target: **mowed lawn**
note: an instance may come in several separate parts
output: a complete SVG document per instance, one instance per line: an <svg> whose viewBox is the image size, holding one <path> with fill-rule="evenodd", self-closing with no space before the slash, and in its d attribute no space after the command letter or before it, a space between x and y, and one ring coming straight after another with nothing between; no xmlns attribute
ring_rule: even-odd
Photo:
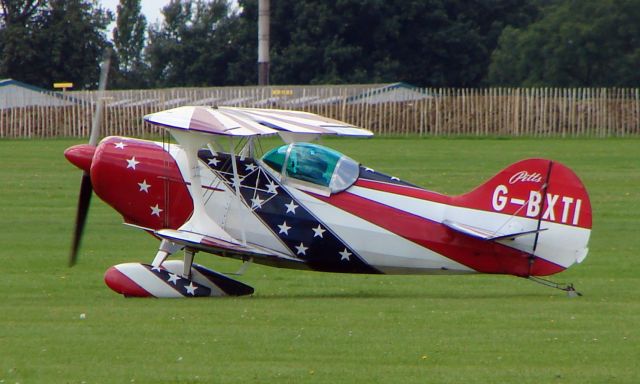
<svg viewBox="0 0 640 384"><path fill-rule="evenodd" d="M573 282L584 297L568 298L564 293L518 278L503 276L362 276L290 271L253 265L241 279L257 289L252 297L184 300L126 299L110 291L103 283L103 273L109 266L126 261L152 261L158 241L143 233L122 225L119 215L94 197L78 266L68 269L67 260L81 172L66 162L61 152L78 140L0 140L0 383L242 383L246 382L307 383L640 383L640 139L463 139L376 138L368 140L331 139L324 142L369 166L436 191L454 194L466 192L514 161L529 157L549 157L563 162L575 170L589 189L594 213L591 251L584 263L554 277L559 282ZM199 253L195 260L223 272L234 272L240 263Z"/></svg>

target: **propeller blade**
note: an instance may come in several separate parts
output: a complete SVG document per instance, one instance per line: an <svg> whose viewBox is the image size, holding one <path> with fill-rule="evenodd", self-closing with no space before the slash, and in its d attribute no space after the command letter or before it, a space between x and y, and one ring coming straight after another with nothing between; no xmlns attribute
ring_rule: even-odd
<svg viewBox="0 0 640 384"><path fill-rule="evenodd" d="M69 260L69 267L75 266L78 258L79 249L89 209L91 198L93 191L89 171L84 171L82 177L78 202L75 226ZM96 111L93 117L92 126L89 141L90 145L95 147L98 141L104 106L104 93L106 86L110 64L111 50L107 48L101 66L97 97Z"/></svg>
<svg viewBox="0 0 640 384"><path fill-rule="evenodd" d="M98 89L97 98L96 111L93 117L92 126L89 142L89 144L94 146L97 144L100 133L100 127L102 122L102 118L104 106L104 93L106 86L110 64L111 50L107 48L105 53L103 62L101 64L101 68Z"/></svg>
<svg viewBox="0 0 640 384"><path fill-rule="evenodd" d="M79 247L84 229L92 195L92 186L89 173L88 172L84 172L82 177L78 202L75 226L73 237L72 246L69 258L69 266L71 267L75 265L77 261Z"/></svg>

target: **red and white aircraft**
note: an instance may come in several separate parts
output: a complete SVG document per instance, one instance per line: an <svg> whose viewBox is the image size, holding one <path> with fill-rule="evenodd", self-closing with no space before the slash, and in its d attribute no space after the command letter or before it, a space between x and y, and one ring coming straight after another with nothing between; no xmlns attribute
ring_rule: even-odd
<svg viewBox="0 0 640 384"><path fill-rule="evenodd" d="M276 267L332 272L380 274L505 274L536 279L563 271L586 257L592 221L590 201L582 182L570 169L555 160L529 159L514 163L474 190L460 196L448 196L424 189L366 167L343 154L310 142L322 135L371 136L372 132L310 113L283 110L194 107L177 108L144 116L147 122L168 128L178 145L123 137L107 137L97 145L78 145L65 150L66 159L85 171L71 261L75 261L92 189L123 216L125 223L144 230L161 240L157 253L151 264L131 263L116 265L105 272L106 285L126 296L183 297L252 294L253 288L193 262L195 252L203 252ZM279 134L286 143L257 158L255 147L257 137ZM573 293L573 286L538 280ZM183 260L166 260L181 249L184 254Z"/></svg>

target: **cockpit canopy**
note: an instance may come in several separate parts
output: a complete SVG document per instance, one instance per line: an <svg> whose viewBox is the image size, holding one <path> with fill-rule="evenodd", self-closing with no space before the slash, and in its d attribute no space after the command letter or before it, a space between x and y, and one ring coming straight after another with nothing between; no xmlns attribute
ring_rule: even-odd
<svg viewBox="0 0 640 384"><path fill-rule="evenodd" d="M316 144L296 142L273 149L263 156L262 161L271 168L281 174L283 180L293 179L297 181L302 181L303 186L308 183L328 189L332 193L338 193L350 187L357 179L359 175L359 164L352 159L334 150Z"/></svg>

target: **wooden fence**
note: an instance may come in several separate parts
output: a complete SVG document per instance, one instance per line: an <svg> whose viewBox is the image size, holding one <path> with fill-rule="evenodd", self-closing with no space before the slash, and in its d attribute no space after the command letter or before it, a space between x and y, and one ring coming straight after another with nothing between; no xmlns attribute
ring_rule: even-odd
<svg viewBox="0 0 640 384"><path fill-rule="evenodd" d="M219 105L306 110L349 122L382 135L450 135L569 136L601 137L640 135L640 89L616 88L498 88L476 89L422 89L376 85L355 86L283 86L261 87L190 88L152 90L108 91L100 102L105 104L102 135L122 135L142 137L157 135L159 130L143 122L142 117L146 114L183 105ZM66 102L64 106L40 105L0 109L0 138L83 137L88 137L98 94L90 91L50 95Z"/></svg>

